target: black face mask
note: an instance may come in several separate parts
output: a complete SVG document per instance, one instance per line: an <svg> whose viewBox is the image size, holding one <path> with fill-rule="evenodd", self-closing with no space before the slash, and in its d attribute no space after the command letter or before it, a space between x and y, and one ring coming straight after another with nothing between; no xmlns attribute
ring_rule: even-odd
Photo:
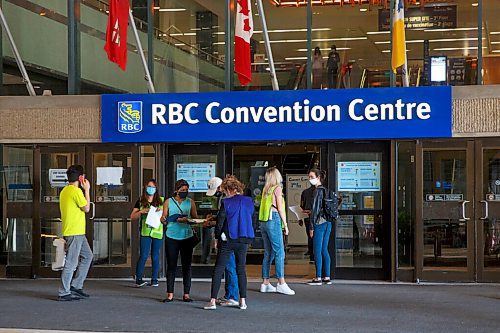
<svg viewBox="0 0 500 333"><path fill-rule="evenodd" d="M178 192L178 196L182 199L184 199L188 196L188 192L187 191L185 192Z"/></svg>
<svg viewBox="0 0 500 333"><path fill-rule="evenodd" d="M216 191L214 195L216 197L220 197L224 194L220 191Z"/></svg>

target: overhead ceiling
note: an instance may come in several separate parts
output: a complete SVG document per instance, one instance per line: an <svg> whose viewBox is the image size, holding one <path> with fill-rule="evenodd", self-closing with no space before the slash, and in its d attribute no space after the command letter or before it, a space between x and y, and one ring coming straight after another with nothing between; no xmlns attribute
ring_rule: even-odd
<svg viewBox="0 0 500 333"><path fill-rule="evenodd" d="M389 33L378 33L378 6L313 6L312 37L314 47L319 46L323 51L325 57L331 45L336 44L343 61L354 61L364 68L379 69L388 68L390 59ZM450 1L457 6L457 29L444 31L436 30L407 30L406 34L408 55L408 60L419 60L423 58L423 40L430 40L430 55L445 55L449 57L477 56L477 8L474 0ZM263 0L265 14L275 62L303 63L307 55L306 34L306 23L307 7L277 7L268 0ZM225 0L160 0L160 8L183 8L187 11L177 12L160 12L160 30L167 31L188 44L196 45L196 27L195 12L209 10L218 16L218 27L217 42L219 55L224 54L224 12ZM497 0L483 0L484 7L483 30L483 55L500 55L500 7ZM257 12L257 8L253 0L254 37L259 43L256 53L265 53L263 41L260 17Z"/></svg>

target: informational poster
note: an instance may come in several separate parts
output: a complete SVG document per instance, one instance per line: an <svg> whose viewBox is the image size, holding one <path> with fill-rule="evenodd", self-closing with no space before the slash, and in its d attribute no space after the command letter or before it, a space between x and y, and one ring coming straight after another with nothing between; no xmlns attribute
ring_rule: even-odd
<svg viewBox="0 0 500 333"><path fill-rule="evenodd" d="M67 169L49 169L49 182L52 188L58 188L66 186L68 184L67 177L67 172L66 174Z"/></svg>
<svg viewBox="0 0 500 333"><path fill-rule="evenodd" d="M354 235L353 231L354 219L353 215L345 215L338 219L336 225L336 255L337 267L353 267L353 249Z"/></svg>
<svg viewBox="0 0 500 333"><path fill-rule="evenodd" d="M208 181L216 175L216 163L178 163L176 173L176 180L182 179L186 180L189 184L189 192L206 192L208 189Z"/></svg>
<svg viewBox="0 0 500 333"><path fill-rule="evenodd" d="M123 171L124 171L123 167L118 167L115 166L111 167L96 167L96 185L107 185L116 186L123 185Z"/></svg>
<svg viewBox="0 0 500 333"><path fill-rule="evenodd" d="M287 207L300 206L301 193L311 185L307 174L286 174L286 190L287 218L289 229L288 245L307 245L307 237L304 226L300 226L296 217Z"/></svg>
<svg viewBox="0 0 500 333"><path fill-rule="evenodd" d="M345 162L338 162L337 176L338 192L356 192L379 191L381 190L380 161L347 161Z"/></svg>

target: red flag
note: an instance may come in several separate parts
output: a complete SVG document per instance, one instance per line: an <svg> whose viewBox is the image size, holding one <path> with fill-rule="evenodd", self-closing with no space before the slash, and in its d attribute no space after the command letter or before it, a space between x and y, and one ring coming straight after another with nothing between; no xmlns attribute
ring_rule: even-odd
<svg viewBox="0 0 500 333"><path fill-rule="evenodd" d="M104 47L110 61L117 63L122 70L126 70L127 54L127 35L129 11L129 0L109 0L109 12L106 36L106 43Z"/></svg>
<svg viewBox="0 0 500 333"><path fill-rule="evenodd" d="M237 0L235 30L235 71L242 86L250 83L252 79L251 66L250 40L253 33L253 23L251 7L251 0Z"/></svg>

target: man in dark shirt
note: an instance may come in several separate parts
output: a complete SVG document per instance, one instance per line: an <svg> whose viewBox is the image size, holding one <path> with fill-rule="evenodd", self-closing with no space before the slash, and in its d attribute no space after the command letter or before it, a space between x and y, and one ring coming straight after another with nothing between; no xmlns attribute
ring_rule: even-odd
<svg viewBox="0 0 500 333"><path fill-rule="evenodd" d="M301 194L301 201L300 206L305 213L310 214L313 202L315 186L311 186L304 190ZM312 228L310 218L305 218L304 220L308 242L308 251L305 255L309 255L311 263L314 261L313 248L313 240L311 236L309 231L313 229ZM299 224L302 225L302 223Z"/></svg>
<svg viewBox="0 0 500 333"><path fill-rule="evenodd" d="M340 57L337 51L336 50L336 45L332 45L331 50L328 55L327 63L328 83L328 88L331 89L335 89L337 85L338 68L339 66L340 61Z"/></svg>

